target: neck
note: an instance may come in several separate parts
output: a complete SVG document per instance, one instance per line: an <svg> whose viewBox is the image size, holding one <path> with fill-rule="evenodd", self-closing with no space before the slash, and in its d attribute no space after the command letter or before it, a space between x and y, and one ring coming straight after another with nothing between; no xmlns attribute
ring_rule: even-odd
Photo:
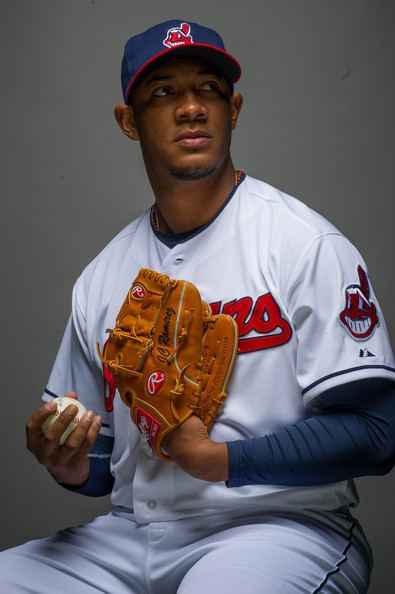
<svg viewBox="0 0 395 594"><path fill-rule="evenodd" d="M221 207L234 187L236 173L230 158L221 170L216 171L207 177L199 180L187 181L169 178L167 183L156 184L154 180L150 179L156 200L156 207L159 229L164 232L181 233L203 225L212 218Z"/></svg>

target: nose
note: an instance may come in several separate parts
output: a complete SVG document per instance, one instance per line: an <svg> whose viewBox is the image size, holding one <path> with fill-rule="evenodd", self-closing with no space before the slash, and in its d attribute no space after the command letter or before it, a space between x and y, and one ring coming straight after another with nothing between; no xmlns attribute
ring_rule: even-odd
<svg viewBox="0 0 395 594"><path fill-rule="evenodd" d="M186 92L181 95L175 113L176 121L204 121L207 117L207 107L198 94L197 94L191 90Z"/></svg>

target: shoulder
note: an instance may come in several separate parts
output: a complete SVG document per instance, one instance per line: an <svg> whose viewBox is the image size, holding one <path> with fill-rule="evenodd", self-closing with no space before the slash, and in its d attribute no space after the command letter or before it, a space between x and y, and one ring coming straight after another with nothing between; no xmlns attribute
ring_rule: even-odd
<svg viewBox="0 0 395 594"><path fill-rule="evenodd" d="M244 183L242 185L243 193L246 200L259 205L265 216L270 216L271 224L280 226L284 231L288 229L293 230L299 233L303 231L309 239L327 234L343 235L330 221L323 216L298 199L265 182L246 175Z"/></svg>
<svg viewBox="0 0 395 594"><path fill-rule="evenodd" d="M149 217L149 209L140 216L131 222L114 237L97 255L85 268L80 275L75 284L74 291L81 294L89 291L92 285L96 285L102 282L104 278L114 275L121 269L124 260L130 252L131 246L137 232L148 233L150 228Z"/></svg>
<svg viewBox="0 0 395 594"><path fill-rule="evenodd" d="M307 264L313 268L318 265L328 271L337 266L350 266L355 271L355 261L363 261L357 249L340 230L323 216L298 199L262 181L247 176L243 183L239 210L241 219L244 208L249 213L246 228L246 236L256 238L256 243L262 258L267 264L274 279L275 277L283 289L290 287L290 280L294 278L298 271L304 271Z"/></svg>
<svg viewBox="0 0 395 594"><path fill-rule="evenodd" d="M304 255L313 251L320 250L321 244L335 244L339 250L344 249L352 252L356 249L344 234L330 221L300 200L262 181L246 176L241 194L240 209L251 210L251 219L257 227L258 233L262 236L262 240L273 256L286 257L290 262L294 262Z"/></svg>

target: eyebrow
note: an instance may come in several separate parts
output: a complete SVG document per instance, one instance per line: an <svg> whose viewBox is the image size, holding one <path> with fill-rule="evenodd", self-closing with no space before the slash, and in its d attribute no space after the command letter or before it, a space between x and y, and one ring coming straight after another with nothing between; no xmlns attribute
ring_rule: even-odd
<svg viewBox="0 0 395 594"><path fill-rule="evenodd" d="M144 86L147 86L154 82L165 82L170 81L176 78L176 75L159 74L150 77L144 82ZM214 69L206 69L197 72L196 74L199 76L204 76L211 75L221 79L225 78L223 75Z"/></svg>
<svg viewBox="0 0 395 594"><path fill-rule="evenodd" d="M166 81L170 80L174 78L174 76L170 75L155 75L151 77L150 77L144 82L144 86L147 86L153 82L162 81Z"/></svg>

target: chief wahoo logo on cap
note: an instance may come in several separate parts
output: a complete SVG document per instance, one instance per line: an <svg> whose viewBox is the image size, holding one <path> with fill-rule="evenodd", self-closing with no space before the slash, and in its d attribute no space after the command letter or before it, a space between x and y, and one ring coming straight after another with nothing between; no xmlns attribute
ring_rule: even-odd
<svg viewBox="0 0 395 594"><path fill-rule="evenodd" d="M180 27L175 27L168 30L166 38L163 40L163 44L168 47L172 48L180 46L189 45L193 44L193 39L190 33L190 25L187 23L182 23Z"/></svg>

